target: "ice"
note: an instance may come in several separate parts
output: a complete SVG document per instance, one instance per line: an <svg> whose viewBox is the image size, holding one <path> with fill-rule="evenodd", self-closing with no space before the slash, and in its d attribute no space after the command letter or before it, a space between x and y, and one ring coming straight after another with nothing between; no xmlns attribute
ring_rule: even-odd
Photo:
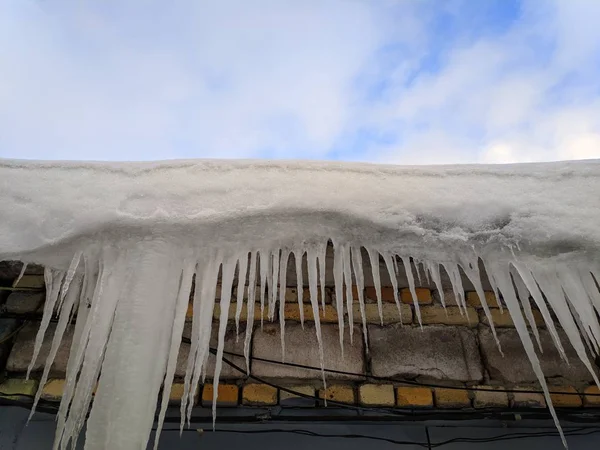
<svg viewBox="0 0 600 450"><path fill-rule="evenodd" d="M343 261L341 252L339 249L339 245L334 244L336 250L334 254L333 274L335 289L336 310L338 314L338 326L340 350L342 357L344 354L344 300L343 296L344 288ZM352 311L348 312L350 319L352 316ZM349 322L351 327L352 322Z"/></svg>
<svg viewBox="0 0 600 450"><path fill-rule="evenodd" d="M410 258L402 255L401 259L403 263L409 286L409 288L412 298L416 316L420 326L423 327L422 321L419 304L416 292L414 279L411 265Z"/></svg>
<svg viewBox="0 0 600 450"><path fill-rule="evenodd" d="M304 250L295 249L294 252L297 287L297 296L299 311L300 319L302 328L304 328L304 319L303 296L304 287L303 276L303 258Z"/></svg>
<svg viewBox="0 0 600 450"><path fill-rule="evenodd" d="M257 261L258 252L251 252L250 261L250 266L248 280L247 314L247 319L246 332L244 342L244 355L246 364L247 374L250 372L250 345L254 321L254 311L256 304L256 283Z"/></svg>
<svg viewBox="0 0 600 450"><path fill-rule="evenodd" d="M303 269L306 273L323 380L326 384L320 312L324 311L326 274L332 270L339 330L339 351L343 354L345 326L353 340L353 303L357 300L365 338L364 264L370 265L381 323L382 309L380 259L388 273L399 314L399 260L403 266L419 323L421 319L415 283L433 282L443 306L448 279L460 311L465 314L464 275L479 293L486 316L491 317L483 292L480 267L485 270L492 288L505 302L555 418L536 349L527 327L528 323L541 353L543 346L554 345L566 361L566 355L554 319L561 326L570 345L598 383L592 362L600 350L599 293L600 208L596 207L600 183L600 161L498 166L401 167L334 163L246 161L182 161L163 163L53 163L2 161L0 171L4 187L0 194L5 214L0 226L0 258L45 265L47 297L30 368L38 357L43 340L52 339L51 350L44 364L42 387L68 324L75 318L74 336L68 361L65 387L58 415L54 449L66 449L76 442L87 419L85 449L111 448L138 449L147 445L156 412L162 427L173 380L190 293L193 289L191 334L181 407L182 427L189 422L200 381L212 376L216 401L230 304L235 294L235 327L238 334L246 289L247 318L243 349L248 371L257 294L260 298L261 324L266 302L269 320L279 313L282 354L285 358L285 299L288 265L293 254L301 321L303 325ZM540 342L532 308L540 311L553 342ZM218 337L214 374L207 373L213 327ZM52 314L59 315L55 336L45 337ZM217 284L222 286L218 320L213 324ZM327 268L328 242L333 253L333 267Z"/></svg>
<svg viewBox="0 0 600 450"><path fill-rule="evenodd" d="M379 254L371 249L366 249L369 257L369 261L372 271L373 281L377 299L378 312L380 320L380 324L383 325L383 309L381 293L381 279L379 267ZM339 328L343 328L341 324Z"/></svg>
<svg viewBox="0 0 600 450"><path fill-rule="evenodd" d="M368 353L368 342L364 295L364 280L362 258L360 247L353 247L350 249L352 260L352 268L355 275L356 285L358 293L358 299L364 338L365 348ZM348 326L352 326L351 322Z"/></svg>
<svg viewBox="0 0 600 450"><path fill-rule="evenodd" d="M282 255L279 264L279 312L280 326L281 348L282 363L285 359L285 299L287 287L287 269L290 252L286 250L282 250Z"/></svg>
<svg viewBox="0 0 600 450"><path fill-rule="evenodd" d="M239 325L243 304L243 297L247 275L248 267L248 255L246 255L241 257L238 264L238 281L236 297L236 310L235 314L236 332L236 340L238 339L239 331Z"/></svg>

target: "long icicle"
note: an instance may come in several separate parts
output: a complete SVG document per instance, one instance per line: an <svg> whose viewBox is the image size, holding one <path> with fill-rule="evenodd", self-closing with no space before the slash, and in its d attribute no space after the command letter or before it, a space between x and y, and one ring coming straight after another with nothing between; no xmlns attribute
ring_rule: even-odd
<svg viewBox="0 0 600 450"><path fill-rule="evenodd" d="M238 280L236 294L236 310L235 314L236 334L236 341L238 340L239 334L239 326L240 318L243 306L243 296L245 288L248 266L248 254L243 254L245 255L241 256L238 264Z"/></svg>
<svg viewBox="0 0 600 450"><path fill-rule="evenodd" d="M380 323L383 327L383 308L381 290L381 281L379 263L379 253L371 249L367 248L366 250L368 254L373 278L374 286L376 294L378 311L379 316L380 320Z"/></svg>
<svg viewBox="0 0 600 450"><path fill-rule="evenodd" d="M256 303L256 290L257 260L258 252L251 252L249 273L248 280L247 316L247 320L244 344L244 354L246 365L247 375L250 375L250 343L252 335L254 322L254 314Z"/></svg>
<svg viewBox="0 0 600 450"><path fill-rule="evenodd" d="M304 251L296 249L294 252L295 265L296 275L296 283L297 297L300 319L302 329L304 329L304 312L303 295L304 291L303 272L303 259Z"/></svg>
<svg viewBox="0 0 600 450"><path fill-rule="evenodd" d="M290 252L287 250L282 250L282 254L279 263L279 311L280 329L281 351L282 363L285 359L285 300L287 288L287 269Z"/></svg>

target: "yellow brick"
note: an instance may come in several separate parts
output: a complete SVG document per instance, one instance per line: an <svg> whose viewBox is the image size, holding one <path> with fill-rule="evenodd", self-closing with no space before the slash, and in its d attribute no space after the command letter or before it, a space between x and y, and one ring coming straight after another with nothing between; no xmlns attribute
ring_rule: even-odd
<svg viewBox="0 0 600 450"><path fill-rule="evenodd" d="M508 399L508 395L506 392L502 392L505 389L501 387L487 386L481 385L483 386L477 386L472 390L474 399L473 403L475 408L498 407L508 407L509 404ZM489 392L490 390L497 390L501 392ZM477 389L486 389L486 391L476 390Z"/></svg>
<svg viewBox="0 0 600 450"><path fill-rule="evenodd" d="M184 383L173 383L171 387L169 398L169 402L173 404L179 404L183 396L184 390ZM194 405L198 403L199 393L199 388L195 394L194 401ZM212 396L210 402L212 404ZM211 396L212 394L212 388L211 390Z"/></svg>
<svg viewBox="0 0 600 450"><path fill-rule="evenodd" d="M461 308L453 306L449 306L445 308L438 306L425 306L420 307L422 323L428 325L438 324L472 326L473 327L477 326L479 322L479 318L476 309L468 306L466 309L466 314L461 315Z"/></svg>
<svg viewBox="0 0 600 450"><path fill-rule="evenodd" d="M507 309L502 310L495 308L490 310L491 315L494 323L494 326L499 328L514 327L514 323L511 316ZM533 310L533 315L537 326L543 326L544 322L543 318L540 312L536 310ZM481 313L482 323L487 324L489 323L483 311ZM529 326L529 322L525 319L528 326Z"/></svg>
<svg viewBox="0 0 600 450"><path fill-rule="evenodd" d="M33 396L36 394L38 386L38 381L34 380L14 379L5 379L0 385L0 391L3 394L7 394L7 398L16 400L20 399L19 395L29 396Z"/></svg>
<svg viewBox="0 0 600 450"><path fill-rule="evenodd" d="M412 323L412 311L409 305L401 304L401 319L397 307L394 303L382 303L383 322L384 324L397 323L401 322L407 324ZM380 320L378 308L378 304L368 303L365 306L365 315L367 323L374 323L379 324ZM361 323L362 321L360 313L360 304L353 304L353 321L356 323Z"/></svg>
<svg viewBox="0 0 600 450"><path fill-rule="evenodd" d="M435 388L434 392L436 401L436 406L440 408L459 408L470 407L471 403L467 389Z"/></svg>
<svg viewBox="0 0 600 450"><path fill-rule="evenodd" d="M383 302L388 302L395 303L394 289L391 287L381 287L381 297ZM367 287L365 290L365 297L367 300L377 302L377 296L375 287Z"/></svg>
<svg viewBox="0 0 600 450"><path fill-rule="evenodd" d="M478 308L482 308L481 302L477 292L473 291L466 292L466 301L467 305L473 307ZM485 300L487 304L490 308L499 308L498 301L494 292L492 291L484 291Z"/></svg>
<svg viewBox="0 0 600 450"><path fill-rule="evenodd" d="M13 284L13 287L19 288L32 289L41 289L45 288L45 280L43 275L24 275L18 282Z"/></svg>
<svg viewBox="0 0 600 450"><path fill-rule="evenodd" d="M563 392L566 394L550 394L550 396L553 406L558 408L561 407L582 407L582 400L580 395L569 395L572 394L578 394L577 390L573 387L560 387L549 387L549 390L553 392Z"/></svg>
<svg viewBox="0 0 600 450"><path fill-rule="evenodd" d="M359 387L359 401L362 406L395 406L394 387L390 384L386 385L364 384Z"/></svg>
<svg viewBox="0 0 600 450"><path fill-rule="evenodd" d="M326 390L319 390L319 398L333 401L338 402L350 404L354 404L355 400L355 395L353 387L348 385L329 385Z"/></svg>
<svg viewBox="0 0 600 450"><path fill-rule="evenodd" d="M248 384L243 387L242 396L243 405L277 405L277 389L271 386L264 384Z"/></svg>
<svg viewBox="0 0 600 450"><path fill-rule="evenodd" d="M230 384L219 384L218 389L217 406L237 406L238 402L238 395L239 389L236 385ZM211 384L205 384L202 390L202 406L211 406L213 402L214 386Z"/></svg>
<svg viewBox="0 0 600 450"><path fill-rule="evenodd" d="M594 386L588 386L584 391L585 396L584 399L584 405L587 407L600 406L600 391L597 386L593 385Z"/></svg>
<svg viewBox="0 0 600 450"><path fill-rule="evenodd" d="M43 388L41 398L48 401L60 401L62 397L64 391L65 381L64 379L52 379L47 382Z"/></svg>
<svg viewBox="0 0 600 450"><path fill-rule="evenodd" d="M315 387L308 385L301 385L297 386L291 386L287 388L291 390L305 396L315 397ZM305 397L287 392L283 390L280 390L280 402L284 402L285 400L301 398L305 398Z"/></svg>
<svg viewBox="0 0 600 450"><path fill-rule="evenodd" d="M338 321L337 311L332 305L326 304L324 312L319 303L319 318L322 323L337 323ZM299 305L296 303L285 304L284 309L285 319L288 320L300 321ZM313 310L311 304L303 304L304 319L308 321L314 321Z"/></svg>
<svg viewBox="0 0 600 450"><path fill-rule="evenodd" d="M285 302L287 303L291 303L298 302L298 289L295 287L288 287L286 290L285 298ZM303 296L303 302L308 301L310 300L308 298L304 298L304 294Z"/></svg>
<svg viewBox="0 0 600 450"><path fill-rule="evenodd" d="M417 298L418 304L430 304L433 302L433 298L431 294L431 290L427 288L416 288L415 290ZM403 288L400 292L402 302L408 304L413 304L413 300L412 295L409 288Z"/></svg>
<svg viewBox="0 0 600 450"><path fill-rule="evenodd" d="M397 407L433 407L433 397L431 388L423 387L415 387L403 386L397 388L396 392L397 394Z"/></svg>
<svg viewBox="0 0 600 450"><path fill-rule="evenodd" d="M513 392L512 395L513 397L512 406L518 408L546 408L546 402L543 394L532 393L522 392L517 391L538 391L539 389L535 387L518 387L516 388L512 388Z"/></svg>

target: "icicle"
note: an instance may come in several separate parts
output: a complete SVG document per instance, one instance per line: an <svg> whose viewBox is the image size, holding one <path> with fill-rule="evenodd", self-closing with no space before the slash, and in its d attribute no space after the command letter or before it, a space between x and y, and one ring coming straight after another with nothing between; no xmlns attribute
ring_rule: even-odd
<svg viewBox="0 0 600 450"><path fill-rule="evenodd" d="M114 294L118 299L113 319L108 328L110 332L104 352L95 371L100 373L98 384L87 424L86 439L86 449L91 450L109 448L129 449L146 447L154 420L158 397L166 370L179 287L181 268L175 261L177 257L171 248L158 241L141 241L132 245L130 257L123 259L117 266L120 271L129 272L127 284L121 284ZM131 271L131 261L137 261L136 269ZM94 384L86 394L91 394ZM144 326L131 326L137 323ZM82 375L86 366L84 361Z"/></svg>
<svg viewBox="0 0 600 450"><path fill-rule="evenodd" d="M400 301L398 295L398 290L397 275L395 259L396 258L392 259L391 255L387 253L381 253L383 259L387 269L391 282L394 294L394 298L400 318L400 322L402 325L402 313Z"/></svg>
<svg viewBox="0 0 600 450"><path fill-rule="evenodd" d="M55 441L55 448L65 449L71 440L75 440L79 434L87 415L92 398L92 393L96 385L104 358L106 347L113 325L114 315L124 286L130 286L131 280L131 272L125 270L129 261L127 252L109 248L103 250L101 272L82 334L83 344L78 347L72 373L67 373L67 379L75 384L70 406L67 402L72 394L63 395L59 412L65 416L64 427L57 429ZM71 353L69 360L73 357Z"/></svg>
<svg viewBox="0 0 600 450"><path fill-rule="evenodd" d="M279 263L279 308L280 329L281 349L281 359L284 363L285 355L285 301L287 286L287 269L290 252L286 250L282 250L282 254Z"/></svg>
<svg viewBox="0 0 600 450"><path fill-rule="evenodd" d="M238 269L238 278L236 300L235 325L236 323L236 341L237 343L239 332L239 323L243 305L243 297L246 280L248 265L248 254L244 254L239 260Z"/></svg>
<svg viewBox="0 0 600 450"><path fill-rule="evenodd" d="M600 386L597 376L591 365L576 324L570 311L562 288L556 277L556 273L549 273L545 272L539 268L534 271L534 276L543 292L545 293L548 301L556 315L571 344L575 350L577 354L592 376L596 384Z"/></svg>
<svg viewBox="0 0 600 450"><path fill-rule="evenodd" d="M531 363L534 372L542 388L549 409L562 440L564 446L567 447L567 443L551 399L544 375L539 360L537 356L525 322L519 306L512 284L510 277L508 263L505 267L501 267L499 263L487 261L486 267L492 272L509 310L517 332L523 344L526 353Z"/></svg>
<svg viewBox="0 0 600 450"><path fill-rule="evenodd" d="M183 264L183 268L180 279L180 283L175 308L174 321L171 335L169 352L168 356L167 369L164 377L162 397L154 444L154 450L157 450L160 436L170 398L170 392L177 365L177 361L179 353L189 300L193 278L196 266L196 262L191 260L185 260Z"/></svg>
<svg viewBox="0 0 600 450"><path fill-rule="evenodd" d="M429 265L430 261L426 261L421 263L423 267L423 271L424 271L427 283L428 286L432 285L431 284L430 272L428 263Z"/></svg>
<svg viewBox="0 0 600 450"><path fill-rule="evenodd" d="M64 272L55 272L47 268L46 269L44 274L47 294L44 306L42 320L35 340L33 354L26 375L26 379L29 379L31 371L36 361L43 342L44 341L45 333L47 329L55 307L56 302L60 292L60 288L65 276Z"/></svg>
<svg viewBox="0 0 600 450"><path fill-rule="evenodd" d="M464 290L460 273L456 264L443 262L441 264L450 278L453 293L460 311L461 315L466 315L466 304L464 296Z"/></svg>
<svg viewBox="0 0 600 450"><path fill-rule="evenodd" d="M545 322L554 344L563 360L568 363L567 357L562 345L549 310L537 283L531 272L524 263L517 261L513 261L512 263L534 300Z"/></svg>
<svg viewBox="0 0 600 450"><path fill-rule="evenodd" d="M324 386L326 390L326 384L324 366L324 353L319 315L318 292L317 281L318 283L317 268L317 254L315 250L310 247L307 252L307 262L311 305L314 318L316 335L319 348L319 356L323 382Z"/></svg>
<svg viewBox="0 0 600 450"><path fill-rule="evenodd" d="M254 321L254 312L256 300L255 296L256 288L257 252L252 252L250 256L250 266L248 280L247 316L247 321L244 345L244 354L246 365L247 375L250 375L250 345Z"/></svg>
<svg viewBox="0 0 600 450"><path fill-rule="evenodd" d="M303 293L304 289L303 278L302 263L304 251L300 250L295 250L294 252L295 266L297 283L297 292L298 304L301 326L304 330L304 316Z"/></svg>
<svg viewBox="0 0 600 450"><path fill-rule="evenodd" d="M23 263L23 264L19 274L15 281L13 283L13 287L17 286L25 274L26 271L28 266L28 263Z"/></svg>
<svg viewBox="0 0 600 450"><path fill-rule="evenodd" d="M600 341L600 327L593 304L584 287L578 273L566 264L561 264L556 266L556 271L567 299L579 317L583 326L583 332L589 339L597 355Z"/></svg>
<svg viewBox="0 0 600 450"><path fill-rule="evenodd" d="M352 266L357 285L359 306L361 317L366 354L368 354L368 343L364 296L364 280L362 258L360 247L351 247Z"/></svg>
<svg viewBox="0 0 600 450"><path fill-rule="evenodd" d="M428 261L426 263L429 272L438 292L442 306L446 308L445 298L444 291L442 285L439 264L440 263Z"/></svg>
<svg viewBox="0 0 600 450"><path fill-rule="evenodd" d="M222 284L223 288L220 303L220 315L218 333L218 338L217 353L215 359L215 368L213 380L213 395L212 414L213 430L215 429L216 419L216 414L219 380L222 367L222 361L224 349L224 344L229 312L233 280L236 266L238 258L233 258L228 261L223 261L223 269ZM247 259L247 252L245 256Z"/></svg>
<svg viewBox="0 0 600 450"><path fill-rule="evenodd" d="M344 353L344 301L343 297L344 287L343 262L342 255L340 248L340 244L334 243L334 247L333 254L334 258L333 267L333 274L335 289L335 297L338 320L339 341L341 354L343 359ZM350 328L352 328L352 322L350 322Z"/></svg>
<svg viewBox="0 0 600 450"><path fill-rule="evenodd" d="M353 313L353 296L351 268L351 261L349 248L345 245L341 245L340 248L345 286L346 305L348 317L350 341L352 346L353 341L354 322Z"/></svg>
<svg viewBox="0 0 600 450"><path fill-rule="evenodd" d="M517 294L523 308L523 310L535 337L540 353L543 353L543 348L541 342L539 333L529 298L529 291L513 265L511 265L511 270L510 270L512 278L517 290Z"/></svg>
<svg viewBox="0 0 600 450"><path fill-rule="evenodd" d="M381 293L381 280L379 266L379 254L372 250L368 248L366 250L368 254L372 272L373 279L377 300L378 311L380 320L380 324L383 326L383 307Z"/></svg>
<svg viewBox="0 0 600 450"><path fill-rule="evenodd" d="M70 289L66 297L65 304L56 327L50 350L46 359L44 369L28 420L31 420L49 375L50 369L53 363L61 343L70 318L71 312L76 302L79 298L82 282L81 276L75 280L75 286Z"/></svg>
<svg viewBox="0 0 600 450"><path fill-rule="evenodd" d="M420 287L421 286L423 285L421 275L421 270L420 266L421 266L420 262L413 259L414 264L416 273L417 275L417 279Z"/></svg>
<svg viewBox="0 0 600 450"><path fill-rule="evenodd" d="M279 267L280 254L279 250L273 251L270 259L271 263L270 267L271 269L271 277L269 293L269 304L268 317L271 322L274 320L275 308L275 301L276 303L278 289Z"/></svg>
<svg viewBox="0 0 600 450"><path fill-rule="evenodd" d="M264 310L266 293L267 279L269 259L270 259L269 254L266 250L262 250L259 252L260 256L259 264L260 262L260 279L261 283L260 292L260 300L261 320L260 322L261 330L263 329L264 317Z"/></svg>
<svg viewBox="0 0 600 450"><path fill-rule="evenodd" d="M323 245L317 245L317 254L319 273L319 280L323 316L325 316L326 300L325 290L326 278L326 260L327 242Z"/></svg>
<svg viewBox="0 0 600 450"><path fill-rule="evenodd" d="M423 328L419 304L416 292L414 279L411 265L410 258L402 256L401 258L404 265L407 277L415 311L420 327Z"/></svg>
<svg viewBox="0 0 600 450"><path fill-rule="evenodd" d="M62 286L61 292L58 300L58 304L56 308L57 314L60 314L62 304L71 283L71 282L74 277L82 255L82 251L78 251L74 256L71 262L64 279Z"/></svg>
<svg viewBox="0 0 600 450"><path fill-rule="evenodd" d="M56 449L60 445L64 435L68 410L75 391L77 377L83 356L83 353L87 345L87 339L89 332L87 330L89 313L96 298L101 289L103 268L102 264L94 258L84 256L85 267L84 276L84 280L86 280L85 291L79 300L77 317L67 365L65 384L57 418L57 426L53 448ZM62 448L66 448L70 435L64 441Z"/></svg>
<svg viewBox="0 0 600 450"><path fill-rule="evenodd" d="M490 329L498 347L500 353L503 354L500 343L495 328L493 319L486 299L481 280L481 274L479 270L479 263L477 255L474 259L470 260L466 257L461 255L462 264L460 265L470 281L471 281L479 298L489 325ZM468 321L469 319L469 314L465 314Z"/></svg>
<svg viewBox="0 0 600 450"><path fill-rule="evenodd" d="M184 418L190 426L190 418L195 396L205 360L208 356L213 314L219 270L223 256L216 253L210 253L206 260L198 262L199 270L196 277L196 288L193 301L193 309L191 342L184 382L184 392L180 408L181 416L180 433L182 432Z"/></svg>
<svg viewBox="0 0 600 450"><path fill-rule="evenodd" d="M595 282L590 270L580 266L579 271L579 275L584 288L593 305L596 310L597 314L600 314L600 291Z"/></svg>

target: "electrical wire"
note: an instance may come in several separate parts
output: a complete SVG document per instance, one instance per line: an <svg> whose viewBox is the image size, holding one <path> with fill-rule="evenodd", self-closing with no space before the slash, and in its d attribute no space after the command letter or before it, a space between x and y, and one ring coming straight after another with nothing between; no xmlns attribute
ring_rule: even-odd
<svg viewBox="0 0 600 450"><path fill-rule="evenodd" d="M527 432L505 433L496 436L479 438L461 437L453 438L437 442L430 442L408 441L398 440L377 436L361 434L325 434L303 429L269 429L247 430L217 429L212 430L208 429L183 429L187 432L208 433L262 434L283 433L295 434L312 437L325 438L362 439L389 443L403 446L410 445L429 449L442 447L454 443L477 444L533 438L556 437L560 436L558 432L554 431L542 432ZM600 428L596 427L581 427L564 431L564 435L567 437L592 435L600 433ZM176 431L179 432L179 429L163 429L162 432Z"/></svg>

